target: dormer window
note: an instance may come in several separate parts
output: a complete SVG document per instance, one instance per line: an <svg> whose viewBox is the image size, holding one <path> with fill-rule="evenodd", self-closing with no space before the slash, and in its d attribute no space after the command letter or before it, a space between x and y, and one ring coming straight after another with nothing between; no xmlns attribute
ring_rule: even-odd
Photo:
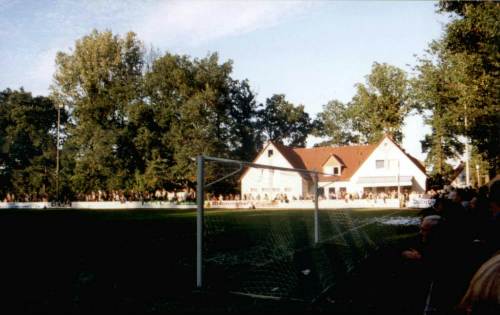
<svg viewBox="0 0 500 315"><path fill-rule="evenodd" d="M268 152L268 157L272 157L273 155L273 150L269 149L271 150L268 150L267 154Z"/></svg>
<svg viewBox="0 0 500 315"><path fill-rule="evenodd" d="M343 164L341 162L337 157L332 154L328 159L323 165L323 171L325 174L329 174L331 176L340 176L341 174Z"/></svg>
<svg viewBox="0 0 500 315"><path fill-rule="evenodd" d="M336 176L340 175L340 168L338 167L333 167L333 175L338 175Z"/></svg>
<svg viewBox="0 0 500 315"><path fill-rule="evenodd" d="M335 176L339 176L341 171L341 168L338 166L325 166L323 167L323 171L326 175L327 174Z"/></svg>

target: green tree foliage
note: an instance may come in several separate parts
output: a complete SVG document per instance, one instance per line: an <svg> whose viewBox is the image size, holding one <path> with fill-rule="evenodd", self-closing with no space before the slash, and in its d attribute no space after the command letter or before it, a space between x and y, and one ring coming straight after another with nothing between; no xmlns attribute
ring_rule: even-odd
<svg viewBox="0 0 500 315"><path fill-rule="evenodd" d="M182 107L191 96L193 79L192 61L186 56L181 56L167 54L152 59L150 68L145 74L144 80L145 90L145 102L136 108L131 115L131 128L133 141L138 153L138 159L137 168L140 176L154 176L154 179L149 179L149 189L158 188L150 183L160 184L166 178L169 184L161 188L171 188L176 186L178 179L172 169L175 163L174 158L175 144L172 140L171 131L179 117L179 112ZM165 173L152 172L152 165L158 165L159 160L163 166Z"/></svg>
<svg viewBox="0 0 500 315"><path fill-rule="evenodd" d="M203 154L245 160L253 158L260 144L259 134L255 128L257 121L257 103L247 81L239 81L231 78L232 66L231 60L220 64L217 54L212 54L202 59L191 59L185 56L166 54L153 62L150 71L146 73L145 80L147 103L141 110L149 115L147 119L150 123L145 126L143 117L134 120L140 124L136 145L147 144L141 151L146 158L153 147L161 158L166 160L168 167L166 175L171 181L185 186L194 184L195 178L195 165L192 158L199 154ZM216 169L208 167L206 171L209 178L216 176Z"/></svg>
<svg viewBox="0 0 500 315"><path fill-rule="evenodd" d="M130 159L133 148L127 136L128 113L141 101L143 58L143 47L132 32L123 37L113 36L110 31L102 32L95 31L77 41L73 53L58 52L56 59L56 71L52 88L52 96L57 104L62 104L70 108L74 124L68 130L69 140L74 150L75 168L71 179L77 192L86 192L102 190L124 189L127 185L127 179L132 178L134 161Z"/></svg>
<svg viewBox="0 0 500 315"><path fill-rule="evenodd" d="M454 72L453 80L457 101L454 106L449 108L450 115L454 115L457 121L457 132L467 136L480 152L484 154L491 166L492 175L500 170L500 110L498 103L500 96L500 23L500 3L491 1L480 2L476 1L467 2L463 1L454 2L446 1L440 1L440 12L452 14L452 20L446 27L444 36L441 40L443 52L440 57L442 62L451 64ZM467 117L467 126L465 126L464 117Z"/></svg>
<svg viewBox="0 0 500 315"><path fill-rule="evenodd" d="M456 131L456 126L457 122L455 116L450 114L450 108L454 107L457 101L454 80L454 73L451 65L441 58L442 48L440 42L434 42L430 47L428 57L419 59L419 63L416 67L417 75L412 81L412 98L416 108L423 114L425 123L431 127L432 134L426 135L422 143L422 151L427 153L426 163L431 169L431 175L435 175L448 176L452 170L450 165L447 164L446 160L459 158L463 151L464 146L458 138Z"/></svg>
<svg viewBox="0 0 500 315"><path fill-rule="evenodd" d="M72 116L72 125L67 131L68 135L62 160L61 176L68 180L77 193L86 193L99 190L133 190L140 192L191 186L195 180L195 166L192 158L199 154L218 156L247 160L252 159L261 144L259 134L256 129L258 105L247 81L239 81L231 78L232 61L220 62L216 53L200 59L166 53L162 55L154 50L146 54L140 41L131 32L122 37L106 32L94 31L76 42L74 50L70 53L58 53L56 61L57 68L52 89L52 96L56 103L69 106ZM208 178L217 176L218 168L207 167Z"/></svg>
<svg viewBox="0 0 500 315"><path fill-rule="evenodd" d="M57 111L50 99L41 96L35 97L22 89L18 91L7 89L0 93L0 183L0 197L4 197L8 193L13 194L23 201L25 196L41 198L47 198L55 195L55 182L56 131ZM61 121L63 125L67 117L64 112L61 116Z"/></svg>
<svg viewBox="0 0 500 315"><path fill-rule="evenodd" d="M229 126L231 131L229 140L231 153L234 158L246 161L253 161L262 145L262 140L261 135L258 129L258 116L260 104L257 104L254 93L253 93L247 80L242 81L232 80L229 86L229 97L231 104L229 113L230 117Z"/></svg>
<svg viewBox="0 0 500 315"><path fill-rule="evenodd" d="M315 129L315 135L319 137L324 137L328 140L322 142L317 146L333 145L340 146L358 142L358 137L355 136L352 131L352 122L348 115L348 106L337 100L332 100L323 106L323 111L318 114L317 121L317 125Z"/></svg>
<svg viewBox="0 0 500 315"><path fill-rule="evenodd" d="M262 130L265 140L270 140L292 146L305 147L307 136L313 131L314 125L307 112L304 111L304 106L300 105L296 106L285 99L285 95L281 94L276 94L266 100L265 107L259 111L259 129Z"/></svg>
<svg viewBox="0 0 500 315"><path fill-rule="evenodd" d="M404 119L411 109L409 98L409 88L407 76L405 72L397 67L382 63L382 64L375 62L372 67L371 73L366 77L366 84L360 83L356 85L357 91L355 95L350 102L347 117L352 123L352 127L355 134L359 136L359 141L365 143L372 143L381 139L385 134L389 134L398 142L402 142L402 128Z"/></svg>
<svg viewBox="0 0 500 315"><path fill-rule="evenodd" d="M225 126L228 126L230 102L227 97L228 93L228 80L233 67L230 61L219 65L217 55L213 54L203 59L193 61L191 71L192 82L188 96L176 113L176 117L170 130L169 138L174 148L172 174L177 180L187 184L195 182L196 168L192 158L199 154L228 157L229 147L228 139L231 131ZM212 177L213 169L209 167L206 170L208 179Z"/></svg>

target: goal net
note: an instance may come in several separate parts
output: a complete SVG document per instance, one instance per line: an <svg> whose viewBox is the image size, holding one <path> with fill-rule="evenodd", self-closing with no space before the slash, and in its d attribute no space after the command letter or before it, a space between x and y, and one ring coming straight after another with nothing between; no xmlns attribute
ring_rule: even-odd
<svg viewBox="0 0 500 315"><path fill-rule="evenodd" d="M319 209L319 200L323 198L317 178L322 174L314 171L292 169L203 156L198 156L197 161L198 173L197 204L197 286L204 289L234 293L260 298L297 300L309 302L317 299L381 245L393 231L373 217L352 211ZM240 194L225 196L214 191L213 186L236 178L241 188ZM204 169L208 163L216 166L217 172L227 174L220 180L206 182Z"/></svg>

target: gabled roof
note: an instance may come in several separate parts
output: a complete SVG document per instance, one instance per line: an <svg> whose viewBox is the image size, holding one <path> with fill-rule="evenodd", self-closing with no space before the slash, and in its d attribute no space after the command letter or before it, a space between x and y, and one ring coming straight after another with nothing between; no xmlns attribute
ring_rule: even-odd
<svg viewBox="0 0 500 315"><path fill-rule="evenodd" d="M262 149L253 161L255 163L271 144L275 147L286 160L290 163L292 168L299 169L307 169L306 165L305 165L300 157L295 153L293 148L285 146L279 143L272 141L268 141L266 145ZM245 175L249 171L250 167L247 167L240 176L240 181ZM305 179L311 179L311 177L306 173L298 173Z"/></svg>
<svg viewBox="0 0 500 315"><path fill-rule="evenodd" d="M308 169L304 162L299 155L295 152L296 148L288 147L279 143L272 141L271 142L280 152L290 163L294 168L303 169Z"/></svg>
<svg viewBox="0 0 500 315"><path fill-rule="evenodd" d="M307 169L321 171L324 163L333 155L344 166L340 176L331 176L321 175L319 179L322 180L330 180L334 179L342 181L348 181L361 165L370 155L377 146L378 145L357 145L355 146L327 147L303 148L293 148L293 152L300 157Z"/></svg>
<svg viewBox="0 0 500 315"><path fill-rule="evenodd" d="M259 154L254 160L254 163L264 153L266 148L271 144L275 147L292 166L294 168L301 169L314 170L319 172L323 172L323 166L333 155L342 165L341 176L337 176L319 175L319 181L325 180L330 181L334 180L343 181L348 181L356 172L372 153L382 142L386 138L393 142L401 151L404 154L425 174L425 167L416 159L407 153L389 136L385 136L381 141L376 144L364 145L356 145L333 147L294 148L285 146L279 143L270 141L264 147ZM309 179L311 178L308 174L300 173L302 177ZM247 169L242 175L242 178L246 173Z"/></svg>
<svg viewBox="0 0 500 315"><path fill-rule="evenodd" d="M340 159L336 156L334 155L336 154L330 154L332 155L328 156L326 160L322 163L322 167L324 167L326 163L327 163L331 160L333 159L334 160L342 167L344 167L345 166Z"/></svg>

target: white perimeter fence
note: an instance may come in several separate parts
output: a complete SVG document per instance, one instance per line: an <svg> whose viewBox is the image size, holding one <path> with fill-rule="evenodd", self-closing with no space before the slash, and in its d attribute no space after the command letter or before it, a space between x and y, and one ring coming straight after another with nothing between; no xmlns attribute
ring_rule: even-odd
<svg viewBox="0 0 500 315"><path fill-rule="evenodd" d="M196 209L196 204L178 204L165 201L153 201L149 202L131 201L124 202L110 201L108 202L72 202L70 206L58 206L57 204L49 202L0 202L0 209L44 209L57 208L80 209ZM246 209L314 209L314 202L311 200L293 200L288 202L264 201L217 201L216 202L206 201L205 208ZM375 200L359 199L357 200L319 200L319 209L373 208L400 208L398 199ZM432 206L433 199L415 198L406 203L406 207L413 208L426 208Z"/></svg>

